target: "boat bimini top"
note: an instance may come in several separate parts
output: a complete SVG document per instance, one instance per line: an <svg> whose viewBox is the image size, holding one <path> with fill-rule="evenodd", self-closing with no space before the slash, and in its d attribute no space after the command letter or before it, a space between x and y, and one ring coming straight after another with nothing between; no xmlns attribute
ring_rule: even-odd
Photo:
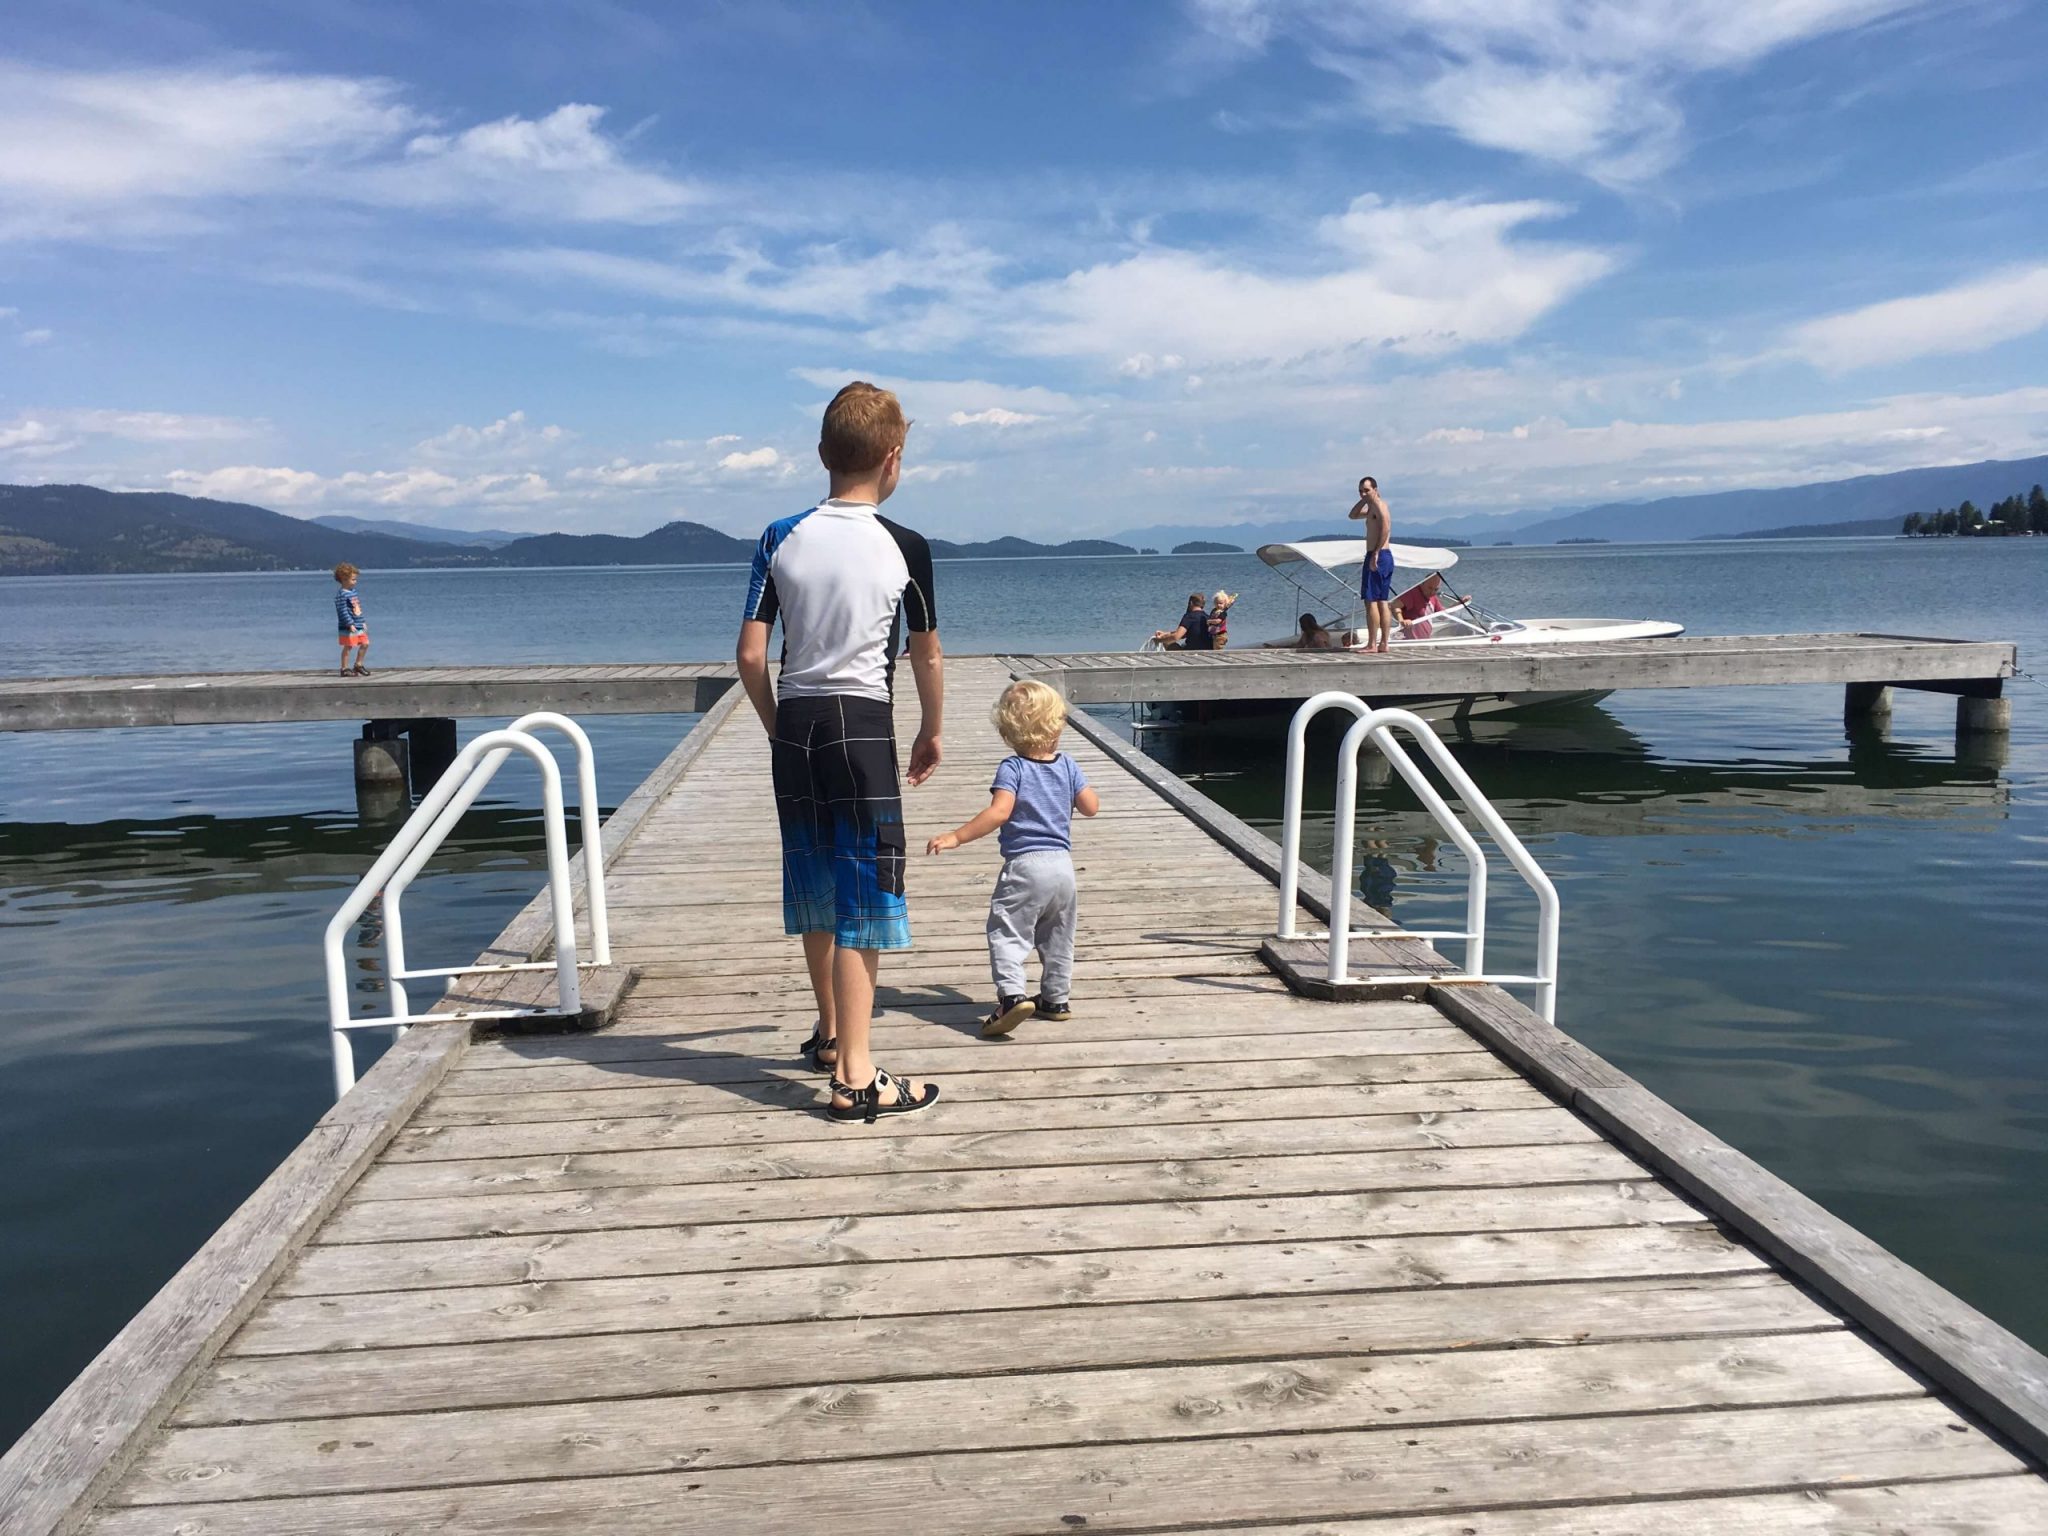
<svg viewBox="0 0 2048 1536"><path fill-rule="evenodd" d="M1285 574L1288 566L1304 562L1327 572L1364 564L1368 542L1363 539L1333 539L1263 545L1256 551L1263 562ZM1426 572L1447 570L1458 564L1459 556L1451 549L1392 543L1388 547L1393 552L1397 569Z"/></svg>

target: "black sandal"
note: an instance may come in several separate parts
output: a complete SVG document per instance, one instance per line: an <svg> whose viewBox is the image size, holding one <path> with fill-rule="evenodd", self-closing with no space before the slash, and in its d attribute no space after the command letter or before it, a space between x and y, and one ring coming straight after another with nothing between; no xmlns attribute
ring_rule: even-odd
<svg viewBox="0 0 2048 1536"><path fill-rule="evenodd" d="M810 1037L800 1047L800 1054L814 1070L830 1072L837 1067L837 1038L826 1038L822 1032L822 1021L816 1021ZM832 1059L828 1061L825 1057L827 1051L832 1052Z"/></svg>
<svg viewBox="0 0 2048 1536"><path fill-rule="evenodd" d="M923 1096L915 1100L908 1098L908 1084L877 1068L874 1080L864 1087L855 1088L841 1082L834 1076L830 1086L834 1096L843 1096L852 1101L846 1108L829 1102L826 1110L831 1119L844 1123L856 1121L872 1124L881 1116L915 1113L931 1106L940 1096L938 1084L927 1082ZM884 1086L894 1086L897 1096L893 1103L881 1103L880 1095Z"/></svg>

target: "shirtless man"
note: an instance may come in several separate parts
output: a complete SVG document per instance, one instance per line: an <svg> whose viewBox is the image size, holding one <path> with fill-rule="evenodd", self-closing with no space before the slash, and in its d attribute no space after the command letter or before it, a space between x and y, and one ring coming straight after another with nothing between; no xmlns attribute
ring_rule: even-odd
<svg viewBox="0 0 2048 1536"><path fill-rule="evenodd" d="M1364 519L1367 524L1367 554L1361 578L1361 596L1366 606L1367 642L1363 649L1370 653L1387 654L1392 617L1391 603L1394 562L1391 550L1391 519L1389 509L1379 492L1375 478L1367 475L1359 481L1359 497L1348 515L1351 520Z"/></svg>

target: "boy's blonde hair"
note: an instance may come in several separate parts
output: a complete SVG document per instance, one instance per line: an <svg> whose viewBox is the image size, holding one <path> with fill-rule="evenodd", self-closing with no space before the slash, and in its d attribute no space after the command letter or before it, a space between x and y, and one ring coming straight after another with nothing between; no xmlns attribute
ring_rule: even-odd
<svg viewBox="0 0 2048 1536"><path fill-rule="evenodd" d="M352 585L360 574L359 569L352 564L344 562L335 567L332 574L335 580L345 585Z"/></svg>
<svg viewBox="0 0 2048 1536"><path fill-rule="evenodd" d="M821 428L820 455L826 469L833 474L863 473L878 468L891 451L903 445L909 428L896 395L865 381L855 381L842 388L828 405Z"/></svg>
<svg viewBox="0 0 2048 1536"><path fill-rule="evenodd" d="M1048 751L1057 741L1066 721L1065 700L1049 686L1032 679L1011 683L1000 696L993 712L993 719L1004 741L1017 753L1027 754Z"/></svg>

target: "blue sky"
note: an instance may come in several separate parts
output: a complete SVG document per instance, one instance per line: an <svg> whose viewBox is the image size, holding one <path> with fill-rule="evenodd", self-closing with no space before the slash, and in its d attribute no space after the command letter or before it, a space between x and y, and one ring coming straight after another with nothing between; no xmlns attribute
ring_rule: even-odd
<svg viewBox="0 0 2048 1536"><path fill-rule="evenodd" d="M680 516L743 533L816 496L815 418L834 387L856 375L894 384L915 420L901 514L936 534L1096 535L1153 522L1222 523L1344 510L1359 472L1379 474L1398 516L1572 505L2048 452L2048 134L2041 105L2048 7L1997 0L1177 0L1017 5L749 0L664 7L588 0L429 6L302 0L288 6L16 0L0 48L0 481L78 481L463 526L638 532Z"/></svg>

